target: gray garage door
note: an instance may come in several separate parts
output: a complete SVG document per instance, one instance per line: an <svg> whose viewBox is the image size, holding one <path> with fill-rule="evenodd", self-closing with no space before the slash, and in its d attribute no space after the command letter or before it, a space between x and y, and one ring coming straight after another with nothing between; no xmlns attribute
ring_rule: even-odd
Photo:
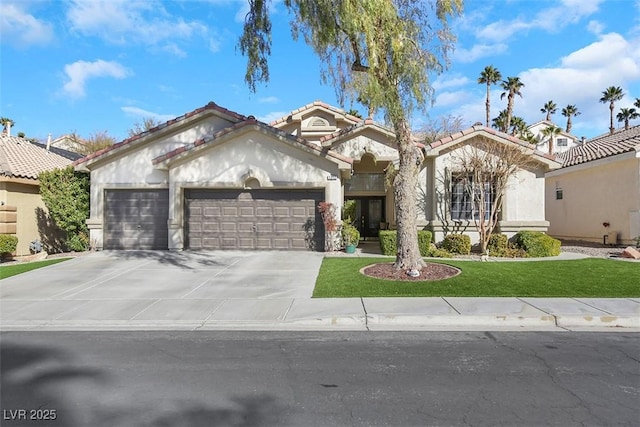
<svg viewBox="0 0 640 427"><path fill-rule="evenodd" d="M167 226L169 206L168 197L168 190L105 190L105 214L104 249L168 249L168 235Z"/></svg>
<svg viewBox="0 0 640 427"><path fill-rule="evenodd" d="M323 192L311 190L189 190L186 195L186 244L189 249L301 249L324 250L324 233L321 218L317 211L317 205L323 198Z"/></svg>

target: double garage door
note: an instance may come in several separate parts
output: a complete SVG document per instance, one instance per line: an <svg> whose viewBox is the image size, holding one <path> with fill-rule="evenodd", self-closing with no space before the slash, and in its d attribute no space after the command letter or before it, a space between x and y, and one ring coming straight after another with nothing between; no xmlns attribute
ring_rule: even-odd
<svg viewBox="0 0 640 427"><path fill-rule="evenodd" d="M302 249L323 250L324 242L324 234L321 218L317 210L318 203L323 199L323 192L315 190L191 190L186 193L186 203L185 234L187 247L191 249Z"/></svg>
<svg viewBox="0 0 640 427"><path fill-rule="evenodd" d="M324 198L322 191L314 190L187 190L185 197L185 247L189 249L301 249L324 250L324 232L321 218L317 210L318 203ZM169 194L167 189L149 190L124 189L120 190L106 190L105 195L105 216L104 249L168 249L168 230Z"/></svg>

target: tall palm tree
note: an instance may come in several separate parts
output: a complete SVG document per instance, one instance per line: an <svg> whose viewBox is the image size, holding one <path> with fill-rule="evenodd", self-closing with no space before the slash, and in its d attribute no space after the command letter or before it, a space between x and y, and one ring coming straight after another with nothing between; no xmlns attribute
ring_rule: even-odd
<svg viewBox="0 0 640 427"><path fill-rule="evenodd" d="M514 100L515 95L522 97L521 89L525 86L524 83L521 82L519 77L507 77L507 80L503 80L501 83L501 86L504 91L501 95L502 100L506 94L507 98L507 109L505 127L506 131L510 128L511 118L512 117Z"/></svg>
<svg viewBox="0 0 640 427"><path fill-rule="evenodd" d="M567 118L566 132L569 133L571 132L572 124L572 118L581 114L575 105L568 105L562 109L561 113L564 117L568 117Z"/></svg>
<svg viewBox="0 0 640 427"><path fill-rule="evenodd" d="M501 81L502 77L500 71L495 68L491 65L484 67L484 70L480 74L478 80L478 84L486 84L486 100L485 104L486 110L486 126L489 127L490 115L490 86L496 84Z"/></svg>
<svg viewBox="0 0 640 427"><path fill-rule="evenodd" d="M617 118L618 122L623 122L624 120L625 130L629 130L629 120L631 120L636 119L640 117L640 115L635 108L631 107L632 108L621 108L619 113L617 114Z"/></svg>
<svg viewBox="0 0 640 427"><path fill-rule="evenodd" d="M511 135L516 136L522 135L525 131L527 129L527 125L523 118L516 116L514 116L511 121Z"/></svg>
<svg viewBox="0 0 640 427"><path fill-rule="evenodd" d="M550 100L544 104L543 108L540 109L541 113L546 113L545 121L551 121L551 115L556 113L557 109L557 105L551 100Z"/></svg>
<svg viewBox="0 0 640 427"><path fill-rule="evenodd" d="M548 151L550 155L553 155L554 147L554 139L562 132L561 128L553 124L541 130L541 134L546 137L549 137L548 146Z"/></svg>
<svg viewBox="0 0 640 427"><path fill-rule="evenodd" d="M602 92L602 96L599 101L602 103L609 103L610 115L610 133L613 134L615 130L613 122L615 102L621 100L624 96L624 92L620 87L610 86L606 90Z"/></svg>

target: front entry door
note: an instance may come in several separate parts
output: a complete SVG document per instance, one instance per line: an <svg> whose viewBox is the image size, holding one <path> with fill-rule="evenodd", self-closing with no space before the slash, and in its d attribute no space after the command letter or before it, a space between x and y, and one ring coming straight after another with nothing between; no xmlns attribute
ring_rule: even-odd
<svg viewBox="0 0 640 427"><path fill-rule="evenodd" d="M378 237L381 222L385 222L384 208L385 204L385 197L381 196L373 197L353 197L356 202L356 221L355 225L363 238L370 237Z"/></svg>

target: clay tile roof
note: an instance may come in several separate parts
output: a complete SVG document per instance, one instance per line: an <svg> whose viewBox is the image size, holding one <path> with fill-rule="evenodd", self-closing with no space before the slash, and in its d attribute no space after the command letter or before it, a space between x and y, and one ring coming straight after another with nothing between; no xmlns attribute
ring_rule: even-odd
<svg viewBox="0 0 640 427"><path fill-rule="evenodd" d="M581 145L573 147L565 152L558 154L558 159L563 162L563 167L572 166L604 158L628 152L640 152L640 125L624 130L617 130L613 134L607 133L591 139Z"/></svg>
<svg viewBox="0 0 640 427"><path fill-rule="evenodd" d="M198 147L211 143L230 133L247 126L256 126L290 141L297 143L313 150L319 153L325 153L329 156L351 164L354 160L330 150L323 149L323 148L311 143L304 139L287 133L281 130L259 121L253 116L249 116L248 118L233 125L218 131L209 137L200 139L189 145L181 147L157 157L152 160L153 165L158 164L186 152L192 151Z"/></svg>
<svg viewBox="0 0 640 427"><path fill-rule="evenodd" d="M198 108L183 115L172 119L146 131L135 135L97 152L78 160L74 162L74 165L78 165L121 147L132 143L141 138L182 121L188 118L208 110L218 111L223 114L230 116L238 121L242 121L247 119L245 116L217 105L213 102L210 102L202 107Z"/></svg>
<svg viewBox="0 0 640 427"><path fill-rule="evenodd" d="M51 170L58 168L64 168L72 164L72 160L52 151L47 151L45 147L31 142L23 138L2 135L0 138L0 175L11 177L20 178L37 179L40 172Z"/></svg>

